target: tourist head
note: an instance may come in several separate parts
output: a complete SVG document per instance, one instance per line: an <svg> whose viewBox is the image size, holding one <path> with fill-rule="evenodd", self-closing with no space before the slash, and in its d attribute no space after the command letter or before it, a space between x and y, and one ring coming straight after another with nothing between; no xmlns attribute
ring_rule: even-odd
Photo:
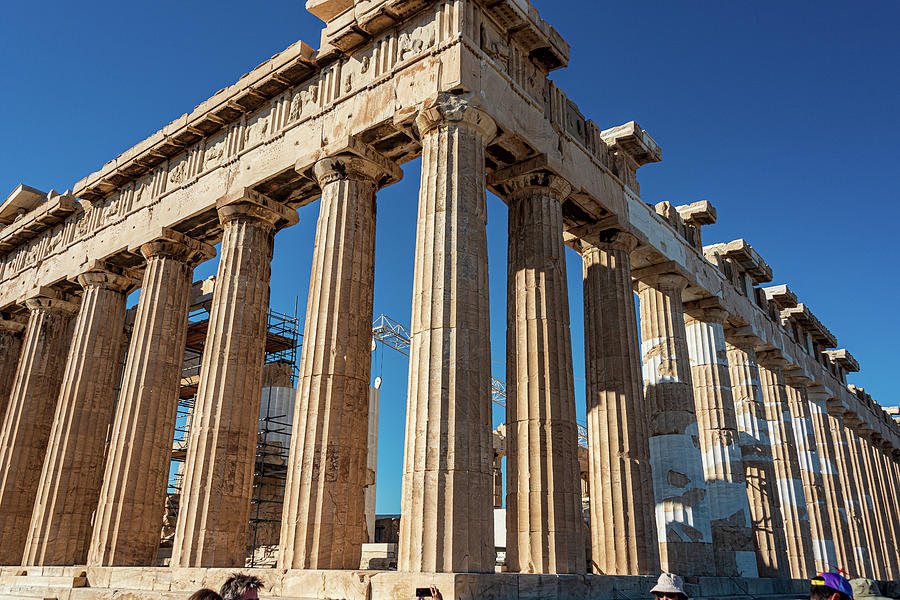
<svg viewBox="0 0 900 600"><path fill-rule="evenodd" d="M264 587L263 582L257 577L239 573L235 573L225 581L220 591L222 600L258 600L258 591Z"/></svg>
<svg viewBox="0 0 900 600"><path fill-rule="evenodd" d="M667 573L662 573L659 577L658 581L655 587L651 589L651 593L657 600L687 600L688 597L684 590L684 583L683 578L675 574Z"/></svg>
<svg viewBox="0 0 900 600"><path fill-rule="evenodd" d="M222 600L222 597L218 593L213 590L206 588L198 590L191 595L188 600Z"/></svg>
<svg viewBox="0 0 900 600"><path fill-rule="evenodd" d="M841 575L834 573L823 573L811 580L810 600L852 600L854 596L850 583Z"/></svg>

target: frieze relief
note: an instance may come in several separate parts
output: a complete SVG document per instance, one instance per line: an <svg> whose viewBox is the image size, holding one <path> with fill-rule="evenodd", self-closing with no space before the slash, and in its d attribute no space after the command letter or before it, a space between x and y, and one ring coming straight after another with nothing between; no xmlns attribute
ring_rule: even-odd
<svg viewBox="0 0 900 600"><path fill-rule="evenodd" d="M404 62L420 55L434 46L436 42L436 33L434 20L429 22L415 27L412 31L401 33L398 38L398 63Z"/></svg>
<svg viewBox="0 0 900 600"><path fill-rule="evenodd" d="M482 21L480 29L480 47L503 71L509 73L510 67L510 59L511 53L509 44L504 40L504 36L487 21Z"/></svg>
<svg viewBox="0 0 900 600"><path fill-rule="evenodd" d="M244 129L243 140L243 148L248 149L261 143L267 140L272 129L273 115L273 107L271 103L249 116Z"/></svg>
<svg viewBox="0 0 900 600"><path fill-rule="evenodd" d="M226 165L259 144L270 141L301 122L315 117L335 102L392 74L402 63L406 64L435 50L442 38L453 39L458 34L451 15L456 3L442 2L433 13L425 14L399 31L385 32L366 47L273 98L255 113L245 114L131 182L124 184L107 197L90 202L81 201L82 209L69 216L67 220L42 233L30 243L12 250L0 259L0 281L7 281L51 256L62 252L134 213L151 207L164 195L194 182L198 177ZM504 53L498 44L496 52Z"/></svg>

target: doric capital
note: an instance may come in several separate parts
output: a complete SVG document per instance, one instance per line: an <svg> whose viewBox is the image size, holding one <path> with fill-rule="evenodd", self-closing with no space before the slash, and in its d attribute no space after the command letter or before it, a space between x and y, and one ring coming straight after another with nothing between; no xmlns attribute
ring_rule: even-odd
<svg viewBox="0 0 900 600"><path fill-rule="evenodd" d="M680 293L688 286L688 280L682 275L675 272L649 272L642 268L641 270L632 272L632 276L635 281L635 287L639 293L646 288L654 288L663 291L674 291Z"/></svg>
<svg viewBox="0 0 900 600"><path fill-rule="evenodd" d="M778 350L767 350L757 353L757 360L759 365L771 370L782 369L790 363Z"/></svg>
<svg viewBox="0 0 900 600"><path fill-rule="evenodd" d="M216 206L220 220L223 225L235 220L252 220L261 222L276 229L294 225L300 220L296 211L250 188L242 188L237 190L230 192L216 202Z"/></svg>
<svg viewBox="0 0 900 600"><path fill-rule="evenodd" d="M356 180L370 182L377 188L396 182L402 177L402 171L395 165L386 160L382 162L351 154L340 154L340 155L323 158L316 162L314 166L314 172L320 186L343 180Z"/></svg>
<svg viewBox="0 0 900 600"><path fill-rule="evenodd" d="M468 127L477 131L484 139L486 143L492 141L496 134L497 127L492 118L478 108L472 106L467 99L459 96L442 92L426 101L416 120L416 125L421 135L425 135L428 131L442 125L452 125Z"/></svg>
<svg viewBox="0 0 900 600"><path fill-rule="evenodd" d="M785 372L785 380L786 384L792 387L800 389L804 389L813 381L807 376L801 373L789 372Z"/></svg>
<svg viewBox="0 0 900 600"><path fill-rule="evenodd" d="M95 260L81 273L73 278L84 288L98 287L124 293L130 292L140 284L140 277L131 270L99 260Z"/></svg>
<svg viewBox="0 0 900 600"><path fill-rule="evenodd" d="M241 188L226 194L216 202L216 209L219 213L219 220L225 225L232 221L241 220L258 221L276 229L295 225L300 219L296 211L250 188Z"/></svg>
<svg viewBox="0 0 900 600"><path fill-rule="evenodd" d="M78 312L79 305L75 298L68 296L60 291L52 288L41 287L33 290L26 296L25 304L29 311L43 311L63 313L73 315Z"/></svg>
<svg viewBox="0 0 900 600"><path fill-rule="evenodd" d="M548 193L563 202L571 193L573 188L570 183L563 178L553 173L546 171L535 171L514 176L496 185L503 195L509 198L515 198L523 195L537 192L542 193Z"/></svg>
<svg viewBox="0 0 900 600"><path fill-rule="evenodd" d="M762 340L751 331L750 327L739 327L735 328L726 326L724 330L726 341L729 344L746 352L751 352L756 353L756 349L762 344Z"/></svg>
<svg viewBox="0 0 900 600"><path fill-rule="evenodd" d="M583 241L588 249L592 247L602 250L621 250L630 254L639 244L639 240L632 234L626 231L615 229L605 229L605 230L585 236Z"/></svg>
<svg viewBox="0 0 900 600"><path fill-rule="evenodd" d="M847 427L855 427L859 426L862 422L861 420L855 412L849 410L845 410L841 416L844 423Z"/></svg>
<svg viewBox="0 0 900 600"><path fill-rule="evenodd" d="M215 256L215 248L208 244L195 240L168 228L163 228L155 239L141 245L140 251L147 261L153 258L168 258L187 263L192 267Z"/></svg>
<svg viewBox="0 0 900 600"><path fill-rule="evenodd" d="M818 385L812 387L808 387L807 392L808 399L813 402L822 406L826 406L828 402L832 397L832 395L825 387Z"/></svg>
<svg viewBox="0 0 900 600"><path fill-rule="evenodd" d="M720 298L715 297L711 297L689 302L684 304L684 311L687 321L693 320L724 325L729 315Z"/></svg>

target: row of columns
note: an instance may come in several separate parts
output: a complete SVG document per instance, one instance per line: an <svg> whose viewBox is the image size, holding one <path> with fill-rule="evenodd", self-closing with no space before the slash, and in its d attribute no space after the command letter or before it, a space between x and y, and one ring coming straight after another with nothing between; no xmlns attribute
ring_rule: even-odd
<svg viewBox="0 0 900 600"><path fill-rule="evenodd" d="M711 299L682 304L687 280L667 264L632 273L629 256L637 241L627 233L608 229L583 240L588 459L591 506L591 569L606 574L651 574L661 569L691 575L798 577L844 564L874 576L898 576L897 462L873 432L852 432L849 417L829 413L828 400L785 371L787 361L727 324L727 314ZM130 271L98 262L76 279L83 289L81 306L46 289L27 300L30 322L0 321L0 353L20 357L15 372L0 360L0 401L9 398L0 438L0 532L7 534L0 562L32 564L153 565L159 542L158 515L167 478L193 267L214 255L213 248L169 229L139 249L147 264L140 284ZM417 226L398 567L404 571L490 572L494 570L493 502L495 470L491 432L485 149L497 131L490 117L457 96L440 96L425 105L417 120L423 155ZM356 569L366 534L364 497L377 190L402 176L397 166L370 151L331 154L313 169L322 190L281 531L280 568ZM556 174L510 170L494 174L491 182L509 203L507 351L507 558L510 571L577 574L586 570L563 232L563 205L572 188ZM217 203L223 237L171 564L208 567L243 565L250 501L273 242L276 230L296 222L296 213L251 190L243 190ZM115 388L124 346L125 296L139 284L142 289L117 400ZM635 290L640 300L640 330L635 309Z"/></svg>

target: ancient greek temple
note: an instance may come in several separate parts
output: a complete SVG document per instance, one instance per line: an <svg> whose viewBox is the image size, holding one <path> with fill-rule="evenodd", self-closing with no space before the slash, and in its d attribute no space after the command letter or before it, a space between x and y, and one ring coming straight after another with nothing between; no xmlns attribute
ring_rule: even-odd
<svg viewBox="0 0 900 600"><path fill-rule="evenodd" d="M635 121L603 129L585 116L547 76L568 64L569 46L526 0L307 0L308 11L326 23L318 50L299 41L60 194L19 185L0 206L0 560L0 595L62 598L179 598L245 565L274 236L316 199L319 204L276 568L257 571L275 598L416 598L416 588L436 585L445 598L642 598L661 569L688 577L693 597L802 597L805 578L833 568L880 580L900 579L900 428L888 413L846 378L859 364L788 285L773 285L773 270L744 239L704 245L703 228L717 220L711 203L649 205L641 200L637 170L662 158L659 146ZM364 489L373 475L366 461L377 193L403 177L402 164L421 157L397 570L360 570L361 547L367 542ZM505 561L499 566L495 534L495 437L492 431L486 216L487 190L508 204L507 368ZM157 561L194 268L217 255L218 263L169 565ZM579 460L568 301L570 285L583 286L587 424L585 460ZM566 281L565 254L574 250L583 259L583 281ZM126 297L140 289L136 311L126 320Z"/></svg>

